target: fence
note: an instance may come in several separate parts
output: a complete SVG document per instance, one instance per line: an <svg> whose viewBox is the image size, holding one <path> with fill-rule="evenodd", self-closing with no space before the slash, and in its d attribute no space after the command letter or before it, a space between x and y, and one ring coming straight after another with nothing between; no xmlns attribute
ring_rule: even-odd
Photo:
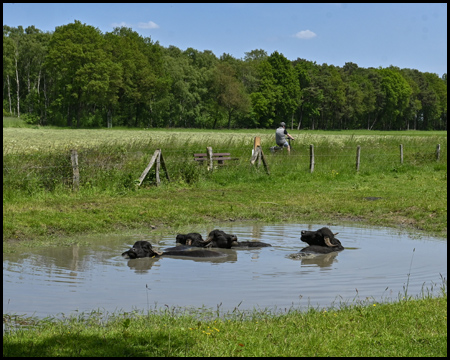
<svg viewBox="0 0 450 360"><path fill-rule="evenodd" d="M157 187L160 183L160 168L164 169L167 181L171 181L169 170L174 172L174 180L189 176L198 178L201 167L192 159L193 152L186 150L155 150L149 162L145 162L149 151L112 151L108 153L97 154L91 150L81 150L81 157L79 151L72 149L69 154L59 153L46 158L37 154L4 156L3 176L4 180L4 190L9 188L30 189L34 187L52 190L59 186L71 187L74 192L82 186L87 188L96 186L106 188L113 183L126 188L134 188L143 184L144 180L149 184L156 183ZM325 167L335 169L353 167L353 171L359 172L363 168L372 169L377 158L378 167L395 163L399 165L435 162L439 163L442 159L441 144L437 144L434 149L430 145L413 148L402 144L396 145L398 150L390 153L376 146L358 145L352 149L348 147L332 147L309 145L309 151L304 147L295 147L289 156L286 151L273 154L267 151L265 156L261 145L255 141L253 149L214 149L214 151L230 152L239 157L239 161L233 162L227 169L239 168L241 172L247 168L259 168L262 162L267 175L279 176L268 171L281 166L289 166L290 171L297 171L308 164L309 172L322 171ZM384 161L387 157L391 158L390 162Z"/></svg>

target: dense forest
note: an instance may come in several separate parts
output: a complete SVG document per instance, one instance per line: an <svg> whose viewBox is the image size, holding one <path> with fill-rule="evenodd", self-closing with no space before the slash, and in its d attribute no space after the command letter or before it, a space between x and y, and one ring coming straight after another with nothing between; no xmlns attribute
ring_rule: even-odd
<svg viewBox="0 0 450 360"><path fill-rule="evenodd" d="M124 126L132 127L239 128L274 128L281 121L285 121L290 128L305 129L447 130L447 73L440 77L436 74L391 66L387 68L360 68L357 64L349 62L342 67L322 64L300 58L292 62L276 51L269 55L262 48L246 52L244 59L237 59L225 53L218 58L210 50L200 51L190 48L184 51L172 45L166 48L126 27L116 28L112 32L103 34L99 29L76 20L72 23L58 27L52 32L43 32L33 26L15 28L3 25L3 116L17 116L32 124L63 126L78 128Z"/></svg>

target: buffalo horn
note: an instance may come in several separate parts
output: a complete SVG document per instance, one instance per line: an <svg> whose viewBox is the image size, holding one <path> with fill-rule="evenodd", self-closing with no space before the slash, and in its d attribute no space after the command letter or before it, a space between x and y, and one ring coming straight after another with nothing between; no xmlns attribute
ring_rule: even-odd
<svg viewBox="0 0 450 360"><path fill-rule="evenodd" d="M324 239L326 245L330 247L334 247L338 245L335 245L331 244L330 239L329 237L325 236Z"/></svg>

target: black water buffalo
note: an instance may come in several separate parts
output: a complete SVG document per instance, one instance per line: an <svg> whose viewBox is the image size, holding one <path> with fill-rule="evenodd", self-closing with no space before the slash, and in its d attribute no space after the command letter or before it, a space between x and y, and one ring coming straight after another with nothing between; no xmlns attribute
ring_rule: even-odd
<svg viewBox="0 0 450 360"><path fill-rule="evenodd" d="M187 245L201 247L205 247L207 244L200 234L198 233L190 233L186 234L178 234L176 237L176 243L182 244L183 245Z"/></svg>
<svg viewBox="0 0 450 360"><path fill-rule="evenodd" d="M177 256L198 257L222 257L227 255L225 254L214 251L201 249L195 250L189 250L181 248L177 249L167 249L167 251L162 252L154 250L151 244L147 241L136 241L132 248L128 250L121 254L124 258L131 259L141 258L148 257L157 257L165 255Z"/></svg>
<svg viewBox="0 0 450 360"><path fill-rule="evenodd" d="M333 252L340 251L344 250L344 248L339 240L334 236L338 234L332 232L329 228L325 227L315 231L311 231L301 230L301 241L306 242L309 246L304 248L299 252L306 253L310 253L327 254Z"/></svg>
<svg viewBox="0 0 450 360"><path fill-rule="evenodd" d="M237 236L235 235L228 234L221 230L216 229L212 231L211 231L208 236L206 240L205 240L208 245L208 247L210 242L212 248L213 247L222 248L226 248L230 249L233 245L238 245Z"/></svg>
<svg viewBox="0 0 450 360"><path fill-rule="evenodd" d="M204 241L200 233L177 234L176 241L177 244L188 245L198 247L206 247L229 248L252 248L265 247L269 247L272 245L263 242L255 241L237 241L237 236L233 235L227 234L223 231L216 229L209 233L208 238Z"/></svg>

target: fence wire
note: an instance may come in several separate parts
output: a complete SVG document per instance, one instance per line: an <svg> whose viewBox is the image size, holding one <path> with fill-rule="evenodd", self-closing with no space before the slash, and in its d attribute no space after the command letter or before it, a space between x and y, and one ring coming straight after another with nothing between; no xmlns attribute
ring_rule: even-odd
<svg viewBox="0 0 450 360"><path fill-rule="evenodd" d="M83 149L78 150L78 164L81 186L102 186L106 188L112 184L125 187L131 187L145 168L156 149L136 149L112 148L103 150ZM28 189L34 187L47 190L53 190L60 186L67 187L72 187L73 175L73 168L70 153L37 154L4 154L3 169L3 189ZM420 146L404 146L402 160L399 146L361 146L359 171L379 171L383 168L389 170L400 165L408 165L413 166L428 163L446 163L447 159L446 143L437 154L437 147L432 147L428 145ZM356 147L344 146L320 146L314 146L314 171L356 171L357 166L356 162L357 152ZM264 156L271 170L282 167L284 171L306 171L310 169L311 150L309 145L294 145L289 156L286 149L274 153L270 152L270 147L263 147ZM182 177L188 172L195 172L198 165L193 159L193 154L206 152L206 146L186 149L161 149L165 164L167 168ZM252 151L252 147L236 147L232 148L216 147L212 151L229 153L239 161L233 161L233 167L243 171L249 168Z"/></svg>

